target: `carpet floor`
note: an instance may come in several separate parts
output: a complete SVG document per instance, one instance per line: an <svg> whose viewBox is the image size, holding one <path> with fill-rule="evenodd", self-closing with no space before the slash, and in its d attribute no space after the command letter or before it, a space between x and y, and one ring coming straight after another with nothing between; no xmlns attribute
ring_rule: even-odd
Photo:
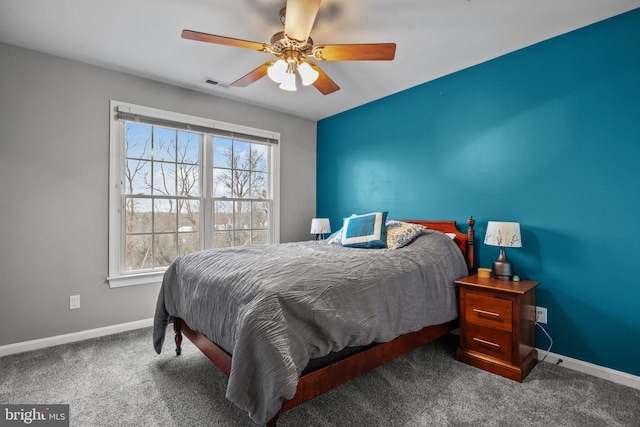
<svg viewBox="0 0 640 427"><path fill-rule="evenodd" d="M323 426L564 426L588 427L617 426L640 426L640 390L624 386L544 362L538 364L523 383L517 383L458 362L454 357L458 337L448 334L353 381L283 414L277 424L282 427ZM183 354L176 358L172 344L172 336L168 336L163 353L159 356L152 350L151 329L148 328L0 358L0 404L70 404L70 426L88 427L99 426L254 426L247 415L225 399L226 378L187 340L183 340Z"/></svg>

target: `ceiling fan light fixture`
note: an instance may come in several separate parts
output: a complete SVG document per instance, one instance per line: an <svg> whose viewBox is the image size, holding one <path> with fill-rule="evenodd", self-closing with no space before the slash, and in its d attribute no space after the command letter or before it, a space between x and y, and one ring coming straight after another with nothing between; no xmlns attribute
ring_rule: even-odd
<svg viewBox="0 0 640 427"><path fill-rule="evenodd" d="M282 83L286 77L287 71L287 62L281 59L279 59L272 65L267 69L267 74L271 80L277 83Z"/></svg>
<svg viewBox="0 0 640 427"><path fill-rule="evenodd" d="M270 44L228 37L186 29L182 30L182 38L198 41L252 50L273 55L278 60L269 60L230 84L235 87L245 87L267 76L285 90L296 90L296 74L300 74L300 80L304 86L313 85L322 95L328 95L341 89L318 65L317 61L350 61L393 60L395 57L396 43L347 44L314 46L314 42L309 36L319 11L321 0L286 0L286 6L280 12L280 20L284 25L284 30L276 33L271 38ZM306 59L312 59L307 64Z"/></svg>
<svg viewBox="0 0 640 427"><path fill-rule="evenodd" d="M316 81L319 76L319 72L313 69L309 63L303 61L298 67L298 71L300 75L303 86L308 86L312 84Z"/></svg>
<svg viewBox="0 0 640 427"><path fill-rule="evenodd" d="M281 89L289 91L295 91L297 90L296 83L296 75L291 73L285 73L282 81L279 87Z"/></svg>

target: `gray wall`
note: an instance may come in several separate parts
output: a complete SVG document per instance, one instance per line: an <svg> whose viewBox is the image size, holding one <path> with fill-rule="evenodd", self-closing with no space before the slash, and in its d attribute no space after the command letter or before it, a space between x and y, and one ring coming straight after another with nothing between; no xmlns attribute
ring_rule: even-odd
<svg viewBox="0 0 640 427"><path fill-rule="evenodd" d="M316 122L240 103L0 43L0 326L0 345L4 345L145 319L152 318L159 285L147 285L110 289L105 281L108 268L109 103L111 99L279 132L281 136L281 228L281 242L309 239L310 220L315 213ZM81 309L69 311L69 295L81 294Z"/></svg>

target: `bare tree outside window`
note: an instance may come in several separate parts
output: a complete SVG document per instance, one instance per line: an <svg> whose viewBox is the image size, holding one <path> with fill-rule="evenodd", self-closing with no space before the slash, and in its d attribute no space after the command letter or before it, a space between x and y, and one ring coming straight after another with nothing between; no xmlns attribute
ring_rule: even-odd
<svg viewBox="0 0 640 427"><path fill-rule="evenodd" d="M177 256L201 249L200 217L202 197L200 186L200 147L203 136L195 133L137 123L127 123L125 131L125 194L124 199L125 219L125 250L126 272L168 266ZM243 246L269 243L268 220L270 204L269 196L268 147L262 144L213 136L214 163L212 184L213 210L213 247Z"/></svg>
<svg viewBox="0 0 640 427"><path fill-rule="evenodd" d="M127 123L125 131L125 211L125 254L127 271L167 266L180 254L192 252L200 248L199 228L200 220L200 180L199 151L201 135L194 133L136 123Z"/></svg>
<svg viewBox="0 0 640 427"><path fill-rule="evenodd" d="M265 145L245 141L214 137L214 146L213 194L214 200L214 247L244 246L268 243L268 223L269 203L268 184L269 180L268 171L268 151Z"/></svg>

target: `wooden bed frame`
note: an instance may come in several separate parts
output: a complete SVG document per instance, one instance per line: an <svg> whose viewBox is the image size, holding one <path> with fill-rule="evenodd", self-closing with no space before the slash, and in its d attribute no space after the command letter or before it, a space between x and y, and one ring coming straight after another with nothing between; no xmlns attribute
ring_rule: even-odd
<svg viewBox="0 0 640 427"><path fill-rule="evenodd" d="M277 420L282 413L356 378L384 364L448 333L457 327L460 320L456 319L446 323L426 327L421 330L400 336L389 342L377 344L373 346L307 374L303 374L299 379L295 396L290 400L284 400L281 409L266 425L275 426ZM186 336L208 358L225 374L229 377L231 369L231 356L199 332L192 330L181 318L173 317L176 348L176 354L181 355L182 335ZM405 220L403 221L425 225L429 229L455 234L455 241L464 255L470 272L475 269L474 254L474 231L473 226L475 222L472 217L467 221L468 229L466 234L462 233L457 229L455 221L415 220Z"/></svg>

